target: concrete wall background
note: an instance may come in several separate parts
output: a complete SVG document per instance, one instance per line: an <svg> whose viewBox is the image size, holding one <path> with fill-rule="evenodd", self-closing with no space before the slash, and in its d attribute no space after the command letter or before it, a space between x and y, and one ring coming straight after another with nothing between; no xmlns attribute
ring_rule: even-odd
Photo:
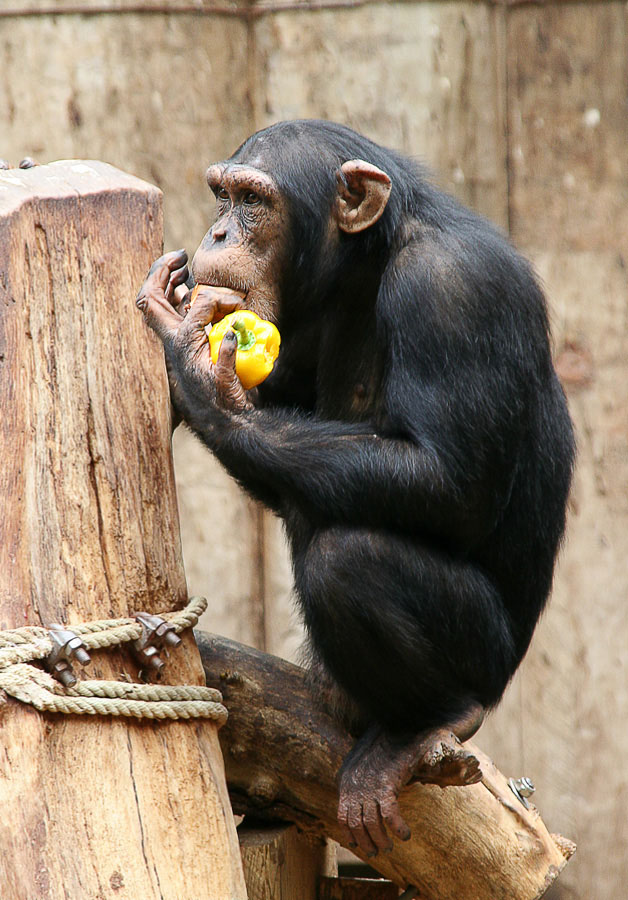
<svg viewBox="0 0 628 900"><path fill-rule="evenodd" d="M208 163L229 154L252 131L279 119L306 116L333 118L358 128L374 139L426 159L442 185L510 231L515 243L532 258L544 279L551 305L556 356L578 431L579 460L571 505L568 542L561 557L552 604L503 704L478 739L505 772L530 775L538 785L537 803L550 827L578 841L579 851L553 890L553 897L610 900L624 896L628 873L628 780L622 754L628 718L628 291L626 269L628 254L628 70L627 11L624 2L565 3L419 2L335 4L228 4L218 8L199 1L9 0L0 7L0 158L101 158L161 186L164 192L167 248L195 248L206 228L212 204L202 176ZM211 598L204 626L293 658L300 640L300 626L292 611L290 572L278 522L244 498L201 446L180 428L174 437L184 552L190 590Z"/></svg>

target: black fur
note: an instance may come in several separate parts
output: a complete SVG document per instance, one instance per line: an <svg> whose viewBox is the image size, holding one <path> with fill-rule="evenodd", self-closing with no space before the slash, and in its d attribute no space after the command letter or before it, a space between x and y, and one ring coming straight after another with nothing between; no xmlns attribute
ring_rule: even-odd
<svg viewBox="0 0 628 900"><path fill-rule="evenodd" d="M414 163L341 126L318 121L282 122L249 138L231 160L255 165L272 176L289 202L291 257L282 279L279 318L283 347L274 373L260 388L261 409L235 417L217 415L200 397L185 404L184 417L243 487L283 517L291 546L297 591L315 654L369 722L378 722L391 731L415 731L448 723L476 701L488 708L496 704L526 651L551 587L554 560L562 537L574 452L572 429L562 391L552 367L545 300L529 266L493 226L432 186ZM361 234L341 236L340 247L330 253L327 237L339 165L356 157L382 168L392 179L391 197L381 220Z"/></svg>

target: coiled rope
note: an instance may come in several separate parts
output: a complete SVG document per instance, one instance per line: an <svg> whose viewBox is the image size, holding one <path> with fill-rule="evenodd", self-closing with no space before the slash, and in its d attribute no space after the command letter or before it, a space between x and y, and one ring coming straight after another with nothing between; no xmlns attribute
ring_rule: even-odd
<svg viewBox="0 0 628 900"><path fill-rule="evenodd" d="M220 692L212 688L197 686L142 684L100 680L82 680L72 687L65 687L48 673L29 663L46 658L52 652L53 642L46 627L27 626L12 630L0 631L0 689L19 701L30 704L40 711L75 714L127 716L156 719L207 718L216 721L220 727L228 718ZM143 635L142 627L134 618L92 621L67 627L80 636L87 650L97 650L137 640ZM204 597L192 597L184 609L161 615L178 633L195 625L208 604Z"/></svg>

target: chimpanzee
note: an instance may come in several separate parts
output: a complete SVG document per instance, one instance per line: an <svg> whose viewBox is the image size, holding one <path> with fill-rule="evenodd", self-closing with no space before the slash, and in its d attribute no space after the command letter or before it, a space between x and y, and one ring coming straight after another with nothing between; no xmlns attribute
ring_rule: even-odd
<svg viewBox="0 0 628 900"><path fill-rule="evenodd" d="M291 548L296 590L311 643L314 671L344 702L335 705L358 740L340 770L339 822L346 837L370 854L390 847L386 826L401 839L410 835L397 807L397 794L421 764L427 764L444 732L465 741L499 699L525 653L551 587L554 561L562 536L574 454L573 435L564 397L552 365L545 300L530 267L492 225L432 185L418 165L342 126L321 120L282 122L253 135L230 158L209 168L206 179L217 200L216 218L193 258L190 277L184 250L166 254L154 264L136 302L164 344L174 408L243 487L283 518ZM245 393L234 371L236 336L228 330L215 365L211 363L204 326L243 306L277 323L283 342L273 373L256 389ZM432 779L438 783L472 783L482 777L474 756L462 753ZM191 309L185 298L193 282L205 285Z"/></svg>

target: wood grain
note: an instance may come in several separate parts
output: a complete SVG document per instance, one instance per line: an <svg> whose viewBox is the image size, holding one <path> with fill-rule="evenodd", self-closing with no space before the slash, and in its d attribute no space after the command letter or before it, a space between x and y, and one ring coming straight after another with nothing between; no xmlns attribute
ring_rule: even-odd
<svg viewBox="0 0 628 900"><path fill-rule="evenodd" d="M323 840L298 831L294 825L247 827L246 822L238 829L248 900L319 900L318 891L319 879L329 872L326 844Z"/></svg>
<svg viewBox="0 0 628 900"><path fill-rule="evenodd" d="M321 880L319 900L396 900L399 896L399 890L394 884L387 880L379 879L341 877L339 878L325 878Z"/></svg>
<svg viewBox="0 0 628 900"><path fill-rule="evenodd" d="M135 610L158 612L183 606L187 596L181 556L170 439L169 405L162 352L132 301L161 242L161 195L157 189L101 163L74 161L23 171L0 172L0 389L2 408L0 490L0 628L130 615ZM215 725L175 722L164 724L47 716L9 700L0 722L0 841L0 880L3 896L31 900L127 897L160 900L245 898L245 890ZM164 682L203 683L203 674L191 634L166 664ZM137 679L138 672L128 653L95 653L89 676Z"/></svg>
<svg viewBox="0 0 628 900"><path fill-rule="evenodd" d="M249 133L277 118L306 115L338 118L379 140L425 159L446 187L505 227L511 218L514 240L534 261L547 284L558 358L568 349L586 366L592 361L592 379L569 387L569 400L578 427L579 458L567 541L558 570L554 597L504 703L483 729L479 740L508 775L530 775L537 785L538 803L549 826L579 839L579 851L553 890L569 900L622 898L628 878L628 820L623 816L628 790L620 753L628 719L627 513L626 336L628 332L627 225L626 9L622 2L551 2L502 4L467 2L393 2L337 11L271 11L249 27L242 20L184 14L178 0L171 13L0 19L0 155L15 161L28 154L41 160L94 153L158 184L165 192L166 246L194 249L207 225L212 207L201 175L209 161L227 156ZM301 627L291 609L291 575L278 523L265 520L264 615L260 614L251 561L260 544L247 500L190 434L176 434L178 474L189 586L211 600L204 627L257 643L264 622L266 649L294 657ZM243 546L238 571L230 564L235 534ZM25 9L48 4L49 0L13 0L10 5ZM109 3L115 0L66 0L65 5Z"/></svg>
<svg viewBox="0 0 628 900"><path fill-rule="evenodd" d="M196 633L208 684L222 691L231 716L220 734L229 788L237 812L292 821L304 830L342 840L336 820L338 798L336 780L337 771L352 742L325 713L317 709L306 686L304 669L221 637ZM548 833L535 808L525 809L487 756L471 743L467 744L482 762L483 783L463 788L415 784L403 791L400 800L401 811L413 834L408 842L394 840L391 853L381 853L367 862L380 873L404 889L409 883L418 887L424 900L537 900L566 864L565 856Z"/></svg>
<svg viewBox="0 0 628 900"><path fill-rule="evenodd" d="M431 167L441 184L481 212L504 226L507 220L506 148L504 131L495 125L504 119L504 95L500 54L493 52L500 40L502 12L480 3L393 3L354 10L286 11L263 18L256 25L254 103L254 125L258 129L278 120L299 117L327 118L347 124L376 141L422 159Z"/></svg>
<svg viewBox="0 0 628 900"><path fill-rule="evenodd" d="M533 260L544 282L550 304L557 366L565 387L577 433L578 459L571 499L566 543L560 556L552 599L535 636L530 651L503 704L478 737L511 774L532 776L547 824L572 836L580 848L551 896L557 900L623 897L628 876L628 824L622 808L628 793L628 775L620 760L628 721L628 615L625 599L628 593L628 231L628 119L625 106L628 65L627 14L624 3L578 4L519 9L509 15L508 42L509 121L512 194L510 200L514 239Z"/></svg>

